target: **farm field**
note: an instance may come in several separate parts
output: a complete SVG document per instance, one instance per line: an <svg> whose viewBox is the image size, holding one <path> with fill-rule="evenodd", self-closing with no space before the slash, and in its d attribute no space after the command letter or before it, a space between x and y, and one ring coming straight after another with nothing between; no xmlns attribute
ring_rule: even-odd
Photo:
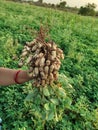
<svg viewBox="0 0 98 130"><path fill-rule="evenodd" d="M42 98L37 89L31 87L31 83L29 82L19 85L15 85L3 87L0 87L0 117L3 121L3 130L97 130L98 128L98 19L93 17L86 17L70 13L47 8L39 7L23 3L19 3L0 0L0 67L6 67L14 69L18 69L18 64L20 55L22 50L25 43L34 39L41 26L47 29L49 34L46 40L52 39L63 51L65 57L62 61L61 67L59 71L60 76L57 86L62 86L66 93L66 97L61 95L54 96L52 100L50 95L45 93L46 104L41 105ZM32 92L34 96L27 95ZM20 69L26 69L25 66ZM29 97L30 101L26 102ZM53 104L50 103L51 100Z"/></svg>

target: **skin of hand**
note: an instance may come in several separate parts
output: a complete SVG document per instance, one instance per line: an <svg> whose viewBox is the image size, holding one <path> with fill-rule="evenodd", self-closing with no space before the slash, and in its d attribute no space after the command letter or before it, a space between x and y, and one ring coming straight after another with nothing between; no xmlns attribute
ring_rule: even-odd
<svg viewBox="0 0 98 130"><path fill-rule="evenodd" d="M10 85L17 84L14 79L15 79L15 76L18 70L14 69L12 69L0 67L0 85L2 86L6 86ZM32 79L28 76L28 75L27 71L23 70L20 70L19 74L18 72L17 80L20 84L24 83Z"/></svg>

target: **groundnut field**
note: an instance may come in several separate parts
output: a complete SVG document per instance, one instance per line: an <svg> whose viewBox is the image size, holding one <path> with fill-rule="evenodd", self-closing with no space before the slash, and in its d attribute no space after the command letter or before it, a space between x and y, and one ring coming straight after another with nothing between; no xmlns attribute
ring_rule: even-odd
<svg viewBox="0 0 98 130"><path fill-rule="evenodd" d="M98 130L98 18L96 17L81 16L77 14L61 11L54 9L36 6L26 3L22 3L0 0L0 67L5 67L13 69L26 70L31 78L31 80L22 84L16 84L8 86L0 86L0 117L2 120L2 129L5 130Z"/></svg>

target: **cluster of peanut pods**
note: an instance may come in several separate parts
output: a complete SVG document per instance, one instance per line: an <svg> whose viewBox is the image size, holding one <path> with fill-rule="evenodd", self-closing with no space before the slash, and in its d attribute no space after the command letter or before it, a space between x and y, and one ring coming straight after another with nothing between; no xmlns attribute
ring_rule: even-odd
<svg viewBox="0 0 98 130"><path fill-rule="evenodd" d="M27 65L28 67L28 74L32 79L32 85L38 87L47 85L51 85L56 79L57 81L58 75L58 70L60 69L61 61L59 60L64 59L63 51L59 48L57 46L54 42L44 42L37 39L35 39L31 42L27 42L22 51L22 53L20 57L19 65L20 67L24 65Z"/></svg>

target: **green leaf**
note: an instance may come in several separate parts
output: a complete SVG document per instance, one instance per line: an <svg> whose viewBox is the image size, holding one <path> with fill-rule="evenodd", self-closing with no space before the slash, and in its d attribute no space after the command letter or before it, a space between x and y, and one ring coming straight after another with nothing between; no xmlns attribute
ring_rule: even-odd
<svg viewBox="0 0 98 130"><path fill-rule="evenodd" d="M67 97L66 98L66 99L63 103L65 104L66 108L70 108L72 102L71 98Z"/></svg>
<svg viewBox="0 0 98 130"><path fill-rule="evenodd" d="M33 100L33 93L29 93L25 99L24 101L29 101Z"/></svg>
<svg viewBox="0 0 98 130"><path fill-rule="evenodd" d="M48 87L44 87L43 90L44 97L45 96L49 96L50 94L49 89L48 91Z"/></svg>
<svg viewBox="0 0 98 130"><path fill-rule="evenodd" d="M41 103L42 99L41 101L41 97L40 94L38 94L35 96L35 100L33 97L34 101L34 103L37 105Z"/></svg>
<svg viewBox="0 0 98 130"><path fill-rule="evenodd" d="M56 111L56 105L52 103L49 103L50 109L53 113L54 112Z"/></svg>
<svg viewBox="0 0 98 130"><path fill-rule="evenodd" d="M44 107L47 111L50 110L49 105L49 103L46 103L44 106Z"/></svg>
<svg viewBox="0 0 98 130"><path fill-rule="evenodd" d="M53 98L49 100L53 103L53 104L58 105L59 103L58 99Z"/></svg>
<svg viewBox="0 0 98 130"><path fill-rule="evenodd" d="M47 121L52 120L54 117L54 112L50 111L48 114Z"/></svg>
<svg viewBox="0 0 98 130"><path fill-rule="evenodd" d="M63 97L66 97L66 93L64 89L60 87L59 90L59 95Z"/></svg>

